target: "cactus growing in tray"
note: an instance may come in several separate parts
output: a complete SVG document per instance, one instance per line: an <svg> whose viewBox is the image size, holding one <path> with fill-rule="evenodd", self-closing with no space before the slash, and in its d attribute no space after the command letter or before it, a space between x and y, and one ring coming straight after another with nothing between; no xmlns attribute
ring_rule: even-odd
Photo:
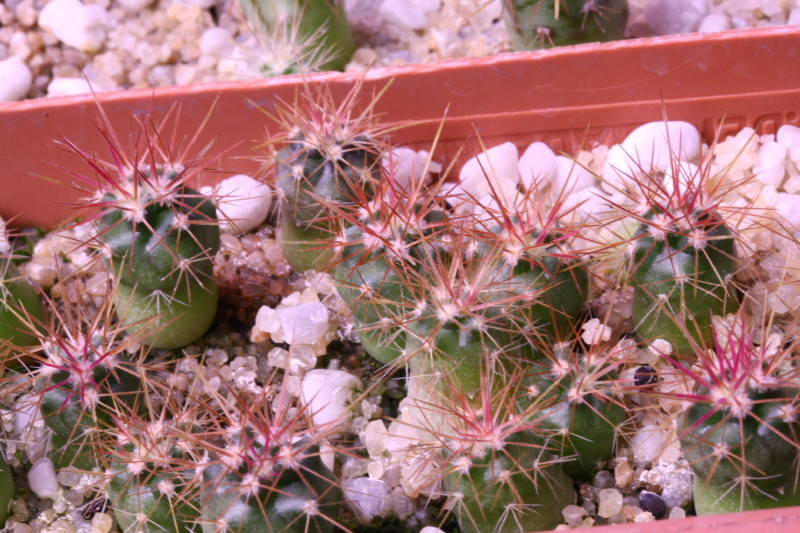
<svg viewBox="0 0 800 533"><path fill-rule="evenodd" d="M300 117L292 106L283 106L279 111L283 116L279 121L292 125L284 146L276 155L276 183L281 197L279 229L283 253L290 265L299 273L313 268L319 270L331 267L335 255L331 245L342 229L336 221L332 210L349 204L354 205L374 197L374 191L380 178L380 149L366 127L366 117L350 117L356 90L354 90L343 104L333 109L329 99L324 96L317 101L307 95L304 103L312 109Z"/></svg>
<svg viewBox="0 0 800 533"><path fill-rule="evenodd" d="M603 343L584 347L580 351L572 348L569 342L560 343L549 353L542 370L540 363L532 365L518 400L524 405L541 396L550 397L549 403L539 413L539 430L546 435L551 453L563 460L563 470L574 479L585 482L591 480L595 473L612 459L619 439L629 418L624 404L616 395L617 368L621 361L612 356L612 351Z"/></svg>
<svg viewBox="0 0 800 533"><path fill-rule="evenodd" d="M696 344L711 346L711 321L713 315L722 316L736 310L739 306L738 291L733 282L733 276L738 267L735 254L734 234L724 221L717 204L705 201L704 176L694 176L686 186L676 183L669 192L670 183L653 192L644 193L649 197L642 203L648 207L645 214L637 218L641 223L634 236L635 246L631 261L630 285L634 288L632 319L636 333L643 340L664 339L671 344L674 352L690 354Z"/></svg>
<svg viewBox="0 0 800 533"><path fill-rule="evenodd" d="M628 0L504 0L504 17L513 48L517 50L529 50L600 41L618 40L624 38L628 16Z"/></svg>
<svg viewBox="0 0 800 533"><path fill-rule="evenodd" d="M800 399L796 371L790 361L796 348L794 343L784 347L780 334L770 334L769 323L760 330L742 313L714 322L714 350L697 350L698 359L672 359L677 371L694 382L692 393L677 396L689 403L678 422L683 450L695 473L694 507L697 513L702 515L800 504L800 488L797 468L800 463L800 424L798 420L798 403Z"/></svg>
<svg viewBox="0 0 800 533"><path fill-rule="evenodd" d="M151 124L151 116L140 118L141 139L130 155L124 153L109 124L100 129L107 141L112 162L104 162L66 140L67 147L85 161L99 176L95 179L80 175L83 181L96 183L97 189L93 197L85 202L84 207L94 212L83 223L93 223L95 237L91 244L100 246L107 257L108 267L118 279L115 301L118 316L132 333L148 330L141 341L156 348L175 348L187 345L205 333L214 319L217 306L217 287L213 273L213 257L219 247L220 237L215 207L211 199L196 192L188 184L196 176L207 148L189 166L172 161L168 150L161 145L162 125Z"/></svg>
<svg viewBox="0 0 800 533"><path fill-rule="evenodd" d="M283 386L269 405L263 396L254 398L233 394L233 401L240 406L239 412L222 413L213 421L212 436L200 443L206 458L200 465L204 483L198 495L201 506L200 523L204 532L229 531L242 533L256 531L293 533L329 532L341 527L334 517L343 501L343 496L330 465L324 461L325 453L333 461L333 453L321 451L320 445L332 438L335 425L314 428L310 424L310 413L293 399ZM264 394L269 394L270 388L265 386Z"/></svg>
<svg viewBox="0 0 800 533"><path fill-rule="evenodd" d="M343 5L339 0L240 0L239 4L245 16L255 31L264 41L265 46L271 48L278 63L268 62L264 67L265 72L277 75L301 72L312 70L343 70L356 48L355 40L348 23Z"/></svg>

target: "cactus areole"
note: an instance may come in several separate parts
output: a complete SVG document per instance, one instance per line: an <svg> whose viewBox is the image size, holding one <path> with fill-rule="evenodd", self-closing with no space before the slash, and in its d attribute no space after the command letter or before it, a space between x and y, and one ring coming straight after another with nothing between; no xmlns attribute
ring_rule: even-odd
<svg viewBox="0 0 800 533"><path fill-rule="evenodd" d="M120 210L108 210L99 220L100 231L99 238L111 250L110 264L119 281L115 301L118 315L133 333L142 331L143 342L157 348L178 348L193 342L208 330L216 313L217 301L217 288L213 273L213 256L219 248L219 229L215 222L216 209L209 199L184 186L180 192L172 193L171 199L147 201L139 213Z"/></svg>

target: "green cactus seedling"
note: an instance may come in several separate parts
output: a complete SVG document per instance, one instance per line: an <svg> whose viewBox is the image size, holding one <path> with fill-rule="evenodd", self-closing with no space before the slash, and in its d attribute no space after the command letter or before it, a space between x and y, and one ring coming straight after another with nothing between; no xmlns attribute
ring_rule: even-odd
<svg viewBox="0 0 800 533"><path fill-rule="evenodd" d="M532 50L592 42L617 40L624 38L628 16L628 0L504 0L504 17L513 48L517 50Z"/></svg>
<svg viewBox="0 0 800 533"><path fill-rule="evenodd" d="M273 47L276 40L281 41L290 57L288 64L266 66L276 74L286 74L300 72L305 68L316 70L343 70L357 47L346 17L343 6L339 0L240 0L239 3L246 17L258 32L263 32L265 40L270 40L269 45Z"/></svg>

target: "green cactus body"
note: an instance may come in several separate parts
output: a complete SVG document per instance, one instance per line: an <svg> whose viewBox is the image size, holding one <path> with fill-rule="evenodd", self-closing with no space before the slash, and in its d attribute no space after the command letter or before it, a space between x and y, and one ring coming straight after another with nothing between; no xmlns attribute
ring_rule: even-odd
<svg viewBox="0 0 800 533"><path fill-rule="evenodd" d="M40 407L45 423L52 432L50 458L57 469L69 466L90 472L103 465L98 464L95 443L102 438L102 429L110 427L112 410L120 403L133 405L141 391L141 381L131 373L118 370L112 374L106 367L94 366L90 376L82 377L62 370L48 377L37 378L35 386L41 395Z"/></svg>
<svg viewBox="0 0 800 533"><path fill-rule="evenodd" d="M517 533L531 531L551 530L563 521L562 508L575 502L575 493L572 480L564 473L559 462L552 462L552 457L537 445L537 436L527 432L520 432L510 437L501 450L483 450L483 456L477 457L473 454L457 455L450 458L449 464L454 465L457 470L446 479L449 490L458 497L454 507L461 531L465 533Z"/></svg>
<svg viewBox="0 0 800 533"><path fill-rule="evenodd" d="M374 358L384 364L391 363L403 354L405 349L405 332L403 328L404 317L406 312L404 303L410 300L409 290L383 257L357 253L350 255L345 250L345 259L336 266L336 279L340 282L338 292L352 310L357 334L365 350Z"/></svg>
<svg viewBox="0 0 800 533"><path fill-rule="evenodd" d="M245 15L258 30L264 29L268 37L276 35L276 28L283 27L281 34L296 41L294 45L300 48L297 52L300 57L293 58L298 64L292 66L287 70L276 72L276 74L287 74L300 71L305 65L310 65L317 70L344 70L356 48L355 40L348 23L344 9L339 0L239 0Z"/></svg>
<svg viewBox="0 0 800 533"><path fill-rule="evenodd" d="M380 171L378 157L358 145L336 145L339 155L334 157L315 148L305 146L304 141L295 141L278 154L277 184L282 192L280 219L280 238L284 256L295 271L320 270L327 268L333 263L335 252L330 244L340 233L332 219L334 214L331 207L352 205L357 199L357 191L371 197L373 185L379 178Z"/></svg>
<svg viewBox="0 0 800 533"><path fill-rule="evenodd" d="M154 469L146 468L144 472L133 474L125 470L116 470L107 488L108 496L112 503L115 518L122 531L139 531L143 533L183 533L193 530L195 523L200 515L197 502L188 500L181 494L181 490L189 481L182 472L163 469Z"/></svg>
<svg viewBox="0 0 800 533"><path fill-rule="evenodd" d="M5 456L5 445L0 446L0 527L4 526L6 519L11 515L11 505L16 493L15 489L16 485L13 478L11 468Z"/></svg>
<svg viewBox="0 0 800 533"><path fill-rule="evenodd" d="M570 394L577 394L573 389L573 383L569 375L560 380L555 380L545 377L540 377L533 380L535 390L544 391L553 398L537 417L540 422L539 429L549 434L547 441L548 449L566 461L562 465L565 472L573 478L580 481L590 481L599 469L603 467L613 458L616 445L618 428L628 420L627 412L622 406L607 399L601 394L586 394L580 396L580 401L569 401ZM604 380L608 386L610 381Z"/></svg>
<svg viewBox="0 0 800 533"><path fill-rule="evenodd" d="M25 282L17 269L9 258L0 258L0 268L2 272L2 281L0 281L0 339L13 345L22 347L38 344L38 337L29 330L30 325L25 324L27 320L43 323L45 312L41 299L32 286Z"/></svg>
<svg viewBox="0 0 800 533"><path fill-rule="evenodd" d="M714 216L707 213L695 213L689 223L691 229L687 232L674 227L652 231L653 226L643 225L638 229L631 283L634 289L632 319L637 336L642 340L649 341L660 338L670 342L675 353L693 354L693 342L710 348L712 338L711 315L721 316L735 311L738 307L737 292L730 280L737 269L733 240L730 230ZM653 219L651 213L645 217Z"/></svg>
<svg viewBox="0 0 800 533"><path fill-rule="evenodd" d="M217 288L213 273L213 256L219 248L219 229L215 222L216 212L212 201L185 186L166 199L154 198L145 204L140 218L129 217L126 211L108 208L99 221L99 238L111 251L111 265L120 280L115 300L118 315L131 333L143 333L142 341L152 347L171 349L185 346L200 337L208 330L216 314L217 300Z"/></svg>
<svg viewBox="0 0 800 533"><path fill-rule="evenodd" d="M679 419L682 448L695 473L695 510L701 515L800 504L800 493L796 469L800 456L797 441L800 425L788 412L792 407L797 391L784 388L775 388L747 393L748 412L737 415L724 408L706 403L695 403Z"/></svg>
<svg viewBox="0 0 800 533"><path fill-rule="evenodd" d="M579 264L570 265L561 259L554 256L545 256L535 261L522 260L514 268L513 285L519 288L521 298L514 313L524 318L526 325L533 330L528 332L534 352L531 357L538 359L536 344L543 342L552 343L571 338L576 330L576 322L589 295L588 272L584 266ZM525 298L526 293L534 298Z"/></svg>
<svg viewBox="0 0 800 533"><path fill-rule="evenodd" d="M343 497L333 475L320 459L318 448L314 446L304 450L305 457L297 457L297 464L292 467L275 463L270 473L262 472L256 485L252 478L256 475L243 469L238 472L231 472L228 468L218 465L206 467L204 474L210 488L203 505L201 515L203 531L209 533L219 531L221 523L225 525L227 531L244 533L256 531L282 533L330 532L334 530L334 523L328 515L338 509Z"/></svg>
<svg viewBox="0 0 800 533"><path fill-rule="evenodd" d="M516 50L533 50L592 42L617 40L624 38L628 16L628 0L505 0L504 16L512 47Z"/></svg>

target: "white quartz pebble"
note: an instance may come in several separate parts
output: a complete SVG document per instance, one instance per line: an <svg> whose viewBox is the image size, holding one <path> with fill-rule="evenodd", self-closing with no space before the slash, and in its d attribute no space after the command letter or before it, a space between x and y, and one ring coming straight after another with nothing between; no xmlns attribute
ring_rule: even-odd
<svg viewBox="0 0 800 533"><path fill-rule="evenodd" d="M276 309L277 316L282 328L284 341L289 344L313 344L322 338L329 329L330 314L325 305L319 302L307 302L295 306L283 307Z"/></svg>
<svg viewBox="0 0 800 533"><path fill-rule="evenodd" d="M623 495L618 489L610 488L599 490L598 497L598 506L597 513L599 517L608 518L617 514L622 510L623 502Z"/></svg>
<svg viewBox="0 0 800 533"><path fill-rule="evenodd" d="M541 187L550 183L556 178L558 169L555 154L545 143L540 142L536 142L531 144L519 158L518 165L518 170L521 183L525 189L529 189L533 186L537 186Z"/></svg>
<svg viewBox="0 0 800 533"><path fill-rule="evenodd" d="M220 230L227 233L238 234L245 233L259 227L267 217L272 203L273 191L269 186L245 174L239 174L221 181L209 194L217 206L217 216L220 221Z"/></svg>
<svg viewBox="0 0 800 533"><path fill-rule="evenodd" d="M235 45L231 32L227 28L221 27L213 27L204 31L200 38L199 44L201 52L205 55L211 56L218 58L229 56Z"/></svg>
<svg viewBox="0 0 800 533"><path fill-rule="evenodd" d="M596 176L589 170L579 163L569 157L561 156L556 156L557 174L553 182L553 191L557 194L563 191L575 193L591 187L595 184Z"/></svg>
<svg viewBox="0 0 800 533"><path fill-rule="evenodd" d="M85 5L77 0L53 0L46 4L40 13L38 21L40 27L50 31L62 42L67 45L87 53L96 52L102 48L106 37L106 30L110 23L110 18L108 12L100 6L95 4Z"/></svg>
<svg viewBox="0 0 800 533"><path fill-rule="evenodd" d="M789 13L786 24L791 26L800 25L800 8L796 8L791 10Z"/></svg>
<svg viewBox="0 0 800 533"><path fill-rule="evenodd" d="M727 14L723 13L710 13L703 18L699 26L697 31L703 33L707 33L723 31L731 29L731 21Z"/></svg>
<svg viewBox="0 0 800 533"><path fill-rule="evenodd" d="M785 160L787 152L786 148L781 144L777 142L765 142L759 147L758 158L752 169L756 179L762 183L776 187L780 186L784 178L785 172Z"/></svg>
<svg viewBox="0 0 800 533"><path fill-rule="evenodd" d="M54 465L50 459L45 457L37 460L33 465L28 472L28 480L31 491L40 498L45 499L53 499L57 496L59 488Z"/></svg>
<svg viewBox="0 0 800 533"><path fill-rule="evenodd" d="M427 27L427 14L440 8L441 0L384 0L381 4L379 10L380 15L388 22L410 30L420 30Z"/></svg>
<svg viewBox="0 0 800 533"><path fill-rule="evenodd" d="M800 162L800 127L786 124L780 127L777 132L776 137L776 141L786 148L789 159L796 163Z"/></svg>
<svg viewBox="0 0 800 533"><path fill-rule="evenodd" d="M362 520L368 521L375 517L383 514L390 495L392 491L390 487L383 481L366 477L356 477L358 478L346 479L342 481L343 492L348 503Z"/></svg>
<svg viewBox="0 0 800 533"><path fill-rule="evenodd" d="M55 78L48 84L47 91L47 97L62 96L66 96L82 94L86 94L92 92L92 87L98 92L98 87L91 85L85 78Z"/></svg>
<svg viewBox="0 0 800 533"><path fill-rule="evenodd" d="M402 188L406 188L410 186L415 186L419 183L426 184L430 183L431 179L431 172L441 172L441 164L432 161L428 163L430 152L423 150L417 151L405 147L393 148L384 158L382 162L383 166L390 174L397 185Z"/></svg>
<svg viewBox="0 0 800 533"><path fill-rule="evenodd" d="M459 175L459 183L463 190L477 199L481 199L491 194L498 195L503 201L508 202L514 199L520 179L518 167L518 150L512 142L507 142L491 148L467 161L462 168Z"/></svg>
<svg viewBox="0 0 800 533"><path fill-rule="evenodd" d="M367 424L362 435L362 440L370 457L380 457L386 449L387 429L383 421L379 420L373 420Z"/></svg>
<svg viewBox="0 0 800 533"><path fill-rule="evenodd" d="M30 68L18 57L14 56L0 61L0 102L7 102L16 101L24 99L31 87L33 79Z"/></svg>
<svg viewBox="0 0 800 533"><path fill-rule="evenodd" d="M800 231L800 195L796 194L781 193L777 194L778 198L776 204L774 207L778 216L784 219L784 221L790 225L794 231Z"/></svg>
<svg viewBox="0 0 800 533"><path fill-rule="evenodd" d="M702 20L708 12L708 4L706 0L651 0L645 7L644 14L647 24L656 34L665 35L684 33L689 33L697 30Z"/></svg>
<svg viewBox="0 0 800 533"><path fill-rule="evenodd" d="M328 369L313 369L304 376L301 383L301 393L303 401L316 426L336 427L348 423L353 414L347 409L352 404L362 384L358 377L348 372Z"/></svg>
<svg viewBox="0 0 800 533"><path fill-rule="evenodd" d="M664 171L670 167L672 160L676 158L685 161L695 161L699 155L701 144L699 131L692 124L681 121L659 121L645 124L632 131L621 144L612 146L602 169L603 187L611 193L631 188L637 191L636 182L656 171Z"/></svg>

